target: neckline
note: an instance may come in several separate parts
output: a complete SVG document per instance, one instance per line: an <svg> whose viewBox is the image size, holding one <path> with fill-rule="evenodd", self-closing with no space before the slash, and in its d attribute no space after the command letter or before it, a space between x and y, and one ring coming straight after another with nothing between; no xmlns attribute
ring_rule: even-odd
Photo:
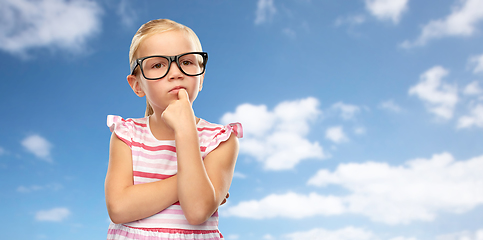
<svg viewBox="0 0 483 240"><path fill-rule="evenodd" d="M173 143L175 142L174 138L173 140L160 140L155 137L150 128L150 123L149 118L153 115L150 115L146 117L145 116L147 129L151 137L155 140L159 142L166 142ZM198 128L200 124L205 120L201 118L197 118L199 119L196 125L197 129Z"/></svg>

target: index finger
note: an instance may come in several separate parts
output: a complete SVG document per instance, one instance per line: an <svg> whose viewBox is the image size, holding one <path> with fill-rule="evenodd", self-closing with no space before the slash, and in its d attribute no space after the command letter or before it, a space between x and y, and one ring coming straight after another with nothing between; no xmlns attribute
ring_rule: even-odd
<svg viewBox="0 0 483 240"><path fill-rule="evenodd" d="M187 91L185 90L187 89L181 88L178 92L178 99L180 100L185 99L189 99L189 95Z"/></svg>

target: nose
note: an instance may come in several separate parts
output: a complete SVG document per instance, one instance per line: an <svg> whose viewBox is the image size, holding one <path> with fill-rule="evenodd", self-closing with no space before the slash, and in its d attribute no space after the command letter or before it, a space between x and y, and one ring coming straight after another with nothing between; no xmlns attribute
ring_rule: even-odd
<svg viewBox="0 0 483 240"><path fill-rule="evenodd" d="M181 71L176 62L174 60L171 64L167 77L168 77L168 80L181 79L183 79L184 75Z"/></svg>

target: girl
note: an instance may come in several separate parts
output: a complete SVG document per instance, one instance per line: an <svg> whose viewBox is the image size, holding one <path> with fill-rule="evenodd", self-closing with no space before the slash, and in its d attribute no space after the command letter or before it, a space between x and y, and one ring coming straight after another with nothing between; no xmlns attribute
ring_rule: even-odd
<svg viewBox="0 0 483 240"><path fill-rule="evenodd" d="M202 88L208 55L202 51L199 39L190 28L170 20L162 19L148 22L141 27L133 38L130 50L131 75L127 76L128 82L135 94L140 97L146 96L147 104L146 117L137 119L124 119L118 116L108 116L107 123L113 133L111 137L109 163L105 184L106 204L112 222L109 227L107 239L224 239L218 229L218 207L225 202L232 179L238 151L238 137L242 137L242 129L239 123L224 126L210 123L195 116L192 107L193 102Z"/></svg>

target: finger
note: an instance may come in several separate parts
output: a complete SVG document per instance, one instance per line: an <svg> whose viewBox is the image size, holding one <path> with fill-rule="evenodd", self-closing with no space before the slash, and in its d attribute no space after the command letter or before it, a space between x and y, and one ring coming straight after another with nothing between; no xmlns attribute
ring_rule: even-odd
<svg viewBox="0 0 483 240"><path fill-rule="evenodd" d="M178 92L178 99L180 100L189 99L189 96L187 92L184 88L181 88Z"/></svg>

